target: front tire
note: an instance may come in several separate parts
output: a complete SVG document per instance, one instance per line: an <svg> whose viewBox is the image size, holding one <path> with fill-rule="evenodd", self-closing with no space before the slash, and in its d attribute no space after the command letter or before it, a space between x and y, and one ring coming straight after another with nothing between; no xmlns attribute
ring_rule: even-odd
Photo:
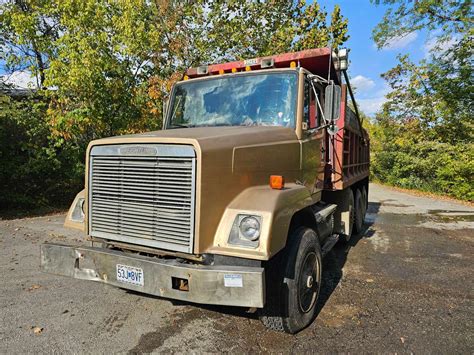
<svg viewBox="0 0 474 355"><path fill-rule="evenodd" d="M321 285L322 261L321 250L317 234L310 228L303 227L294 231L289 237L288 243L284 251L278 255L269 264L267 284L267 303L261 314L260 318L266 327L274 330L287 332L293 334L308 326L315 319L316 307Z"/></svg>

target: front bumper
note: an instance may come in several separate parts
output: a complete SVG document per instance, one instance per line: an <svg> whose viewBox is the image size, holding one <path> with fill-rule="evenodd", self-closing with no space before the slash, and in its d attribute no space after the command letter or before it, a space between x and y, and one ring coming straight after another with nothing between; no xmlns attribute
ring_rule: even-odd
<svg viewBox="0 0 474 355"><path fill-rule="evenodd" d="M54 274L72 277L78 279L96 281L144 293L172 299L204 304L224 305L263 308L265 301L265 292L264 269L257 267L227 266L215 266L182 264L173 259L160 259L130 254L112 250L88 247L77 247L54 244L42 244L41 249L41 267L43 271ZM116 277L116 264L125 265L142 269L144 276L144 285L140 286L118 281ZM187 291L176 289L173 284L173 278L186 279L188 283ZM238 282L227 282L223 280L238 280Z"/></svg>

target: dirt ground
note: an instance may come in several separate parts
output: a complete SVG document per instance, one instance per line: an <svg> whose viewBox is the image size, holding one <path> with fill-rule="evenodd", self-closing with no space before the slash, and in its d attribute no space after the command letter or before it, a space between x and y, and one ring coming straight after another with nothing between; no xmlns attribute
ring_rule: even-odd
<svg viewBox="0 0 474 355"><path fill-rule="evenodd" d="M370 205L366 221L366 230L362 235L354 237L349 246L338 245L324 260L324 282L317 318L311 326L294 336L266 330L256 316L237 308L190 305L135 293L101 284L45 274L39 270L39 245L45 241L82 244L82 234L62 228L64 215L0 221L0 353L50 352L129 352L134 353L167 352L311 352L474 353L474 283L473 276L474 254L474 208L452 202L411 195L373 184L369 194Z"/></svg>

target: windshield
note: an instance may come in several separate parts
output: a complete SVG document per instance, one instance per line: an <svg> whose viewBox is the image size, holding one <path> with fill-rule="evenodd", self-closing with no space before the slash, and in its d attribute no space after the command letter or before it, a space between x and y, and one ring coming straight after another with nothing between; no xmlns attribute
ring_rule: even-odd
<svg viewBox="0 0 474 355"><path fill-rule="evenodd" d="M176 85L173 102L169 112L171 117L168 124L168 128L213 126L295 126L297 77L296 73L280 73L275 73L223 76L213 79L184 82Z"/></svg>

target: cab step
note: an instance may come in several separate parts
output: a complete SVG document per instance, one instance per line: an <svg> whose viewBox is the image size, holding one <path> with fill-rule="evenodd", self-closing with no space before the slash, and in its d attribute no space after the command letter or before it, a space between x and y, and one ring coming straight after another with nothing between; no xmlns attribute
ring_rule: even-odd
<svg viewBox="0 0 474 355"><path fill-rule="evenodd" d="M322 248L322 256L325 257L338 241L339 239L339 234L333 234L327 238Z"/></svg>

